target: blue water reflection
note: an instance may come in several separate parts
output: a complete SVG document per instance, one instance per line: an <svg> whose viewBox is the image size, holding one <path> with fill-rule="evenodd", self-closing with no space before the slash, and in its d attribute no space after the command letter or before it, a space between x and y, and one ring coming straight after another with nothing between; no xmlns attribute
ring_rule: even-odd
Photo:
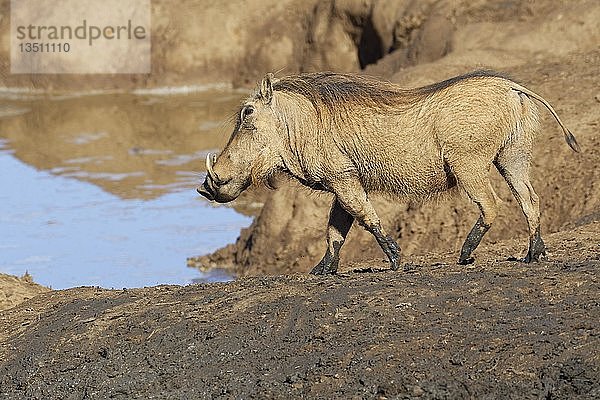
<svg viewBox="0 0 600 400"><path fill-rule="evenodd" d="M0 151L0 266L0 272L21 276L27 270L38 283L57 289L83 285L95 285L108 288L139 287L160 284L186 284L202 277L200 272L186 267L186 257L210 252L236 239L240 229L252 221L227 207L213 207L198 197L192 184L189 189L176 191L151 200L125 200L106 192L92 184L38 170L18 160L6 148Z"/></svg>

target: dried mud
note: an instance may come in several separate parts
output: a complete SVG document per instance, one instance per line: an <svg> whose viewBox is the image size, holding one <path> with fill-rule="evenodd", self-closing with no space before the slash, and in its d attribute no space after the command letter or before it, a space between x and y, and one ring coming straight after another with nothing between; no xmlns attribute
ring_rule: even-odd
<svg viewBox="0 0 600 400"><path fill-rule="evenodd" d="M16 306L26 300L33 298L38 294L48 291L49 289L43 286L34 283L32 278L29 274L19 277L0 273L0 311Z"/></svg>

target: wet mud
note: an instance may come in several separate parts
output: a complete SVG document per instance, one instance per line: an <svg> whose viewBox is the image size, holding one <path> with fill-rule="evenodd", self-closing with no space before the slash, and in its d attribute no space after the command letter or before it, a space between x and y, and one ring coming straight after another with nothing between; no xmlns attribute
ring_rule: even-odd
<svg viewBox="0 0 600 400"><path fill-rule="evenodd" d="M245 278L229 283L122 290L79 288L46 293L0 314L0 397L14 399L93 398L258 398L455 399L459 398L584 399L600 398L600 222L593 222L567 232L548 236L549 260L527 265L505 259L521 250L516 240L485 247L484 255L472 266L456 266L451 254L433 254L407 259L413 266L408 272L391 272L383 259L345 266L337 276L319 277L305 274Z"/></svg>

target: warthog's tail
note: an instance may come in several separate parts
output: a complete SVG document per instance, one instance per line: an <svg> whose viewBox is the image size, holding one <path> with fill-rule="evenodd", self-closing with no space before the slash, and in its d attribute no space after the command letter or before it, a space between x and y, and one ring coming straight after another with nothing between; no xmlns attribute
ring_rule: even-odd
<svg viewBox="0 0 600 400"><path fill-rule="evenodd" d="M511 81L511 85L513 89L537 100L543 104L550 112L556 120L562 129L564 134L565 140L572 150L576 152L580 152L581 150L579 145L577 142L575 137L563 123L553 108L544 98L528 89L518 84Z"/></svg>

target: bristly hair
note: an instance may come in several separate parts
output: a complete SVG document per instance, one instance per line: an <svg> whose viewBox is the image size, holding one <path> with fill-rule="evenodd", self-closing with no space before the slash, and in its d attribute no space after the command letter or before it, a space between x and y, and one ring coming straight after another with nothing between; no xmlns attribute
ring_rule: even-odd
<svg viewBox="0 0 600 400"><path fill-rule="evenodd" d="M374 107L396 106L405 91L396 85L370 76L349 74L338 74L330 72L318 72L284 77L273 82L273 90L302 95L310 101L318 112L324 107L331 111L343 104L354 103Z"/></svg>
<svg viewBox="0 0 600 400"><path fill-rule="evenodd" d="M416 91L423 94L429 94L433 93L438 92L451 86L459 82L470 79L475 78L488 78L492 77L495 78L499 78L515 82L517 82L508 76L508 75L491 70L477 70L468 73L453 77L443 81L434 83L420 88L414 89Z"/></svg>
<svg viewBox="0 0 600 400"><path fill-rule="evenodd" d="M384 108L397 107L403 104L412 103L416 97L426 96L445 89L461 81L481 77L494 77L511 80L510 78L502 74L488 70L479 70L452 78L420 88L406 89L390 82L366 75L350 74L340 74L329 72L310 73L284 77L273 82L273 90L278 91L298 94L308 99L319 114L324 107L332 113L337 107L351 103L374 108Z"/></svg>

